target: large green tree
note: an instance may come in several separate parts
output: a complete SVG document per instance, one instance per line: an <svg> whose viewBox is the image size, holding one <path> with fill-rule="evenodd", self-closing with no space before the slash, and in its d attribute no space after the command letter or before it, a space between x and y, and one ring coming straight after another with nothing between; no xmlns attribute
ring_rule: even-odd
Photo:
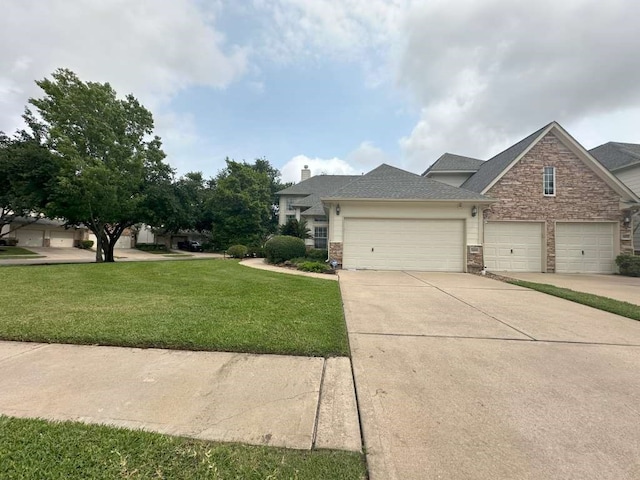
<svg viewBox="0 0 640 480"><path fill-rule="evenodd" d="M7 235L12 231L3 227L11 224L19 216L26 217L27 221L20 224L21 226L39 221L49 201L57 174L58 164L53 154L25 132L19 132L12 138L0 131L0 238Z"/></svg>
<svg viewBox="0 0 640 480"><path fill-rule="evenodd" d="M135 224L148 221L154 209L153 201L161 190L171 183L172 169L163 162L165 155L161 148L160 137L152 136L154 126L152 114L131 95L120 99L108 83L83 82L71 70L59 69L48 78L35 82L45 92L43 97L28 100L35 110L26 109L24 118L36 138L60 159L60 168L53 196L47 207L48 216L64 218L71 224L85 224L97 237L96 261L114 261L113 250L115 244L125 229Z"/></svg>
<svg viewBox="0 0 640 480"><path fill-rule="evenodd" d="M226 168L222 170L212 182L213 190L206 206L214 243L217 248L226 248L234 244L241 244L249 246L260 244L269 232L272 210L272 198L270 188L270 179L267 173L258 170L252 165L231 160L226 158Z"/></svg>

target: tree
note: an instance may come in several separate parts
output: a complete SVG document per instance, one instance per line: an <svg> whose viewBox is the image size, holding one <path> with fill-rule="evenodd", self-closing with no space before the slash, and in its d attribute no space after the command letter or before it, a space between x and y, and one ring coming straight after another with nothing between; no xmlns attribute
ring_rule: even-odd
<svg viewBox="0 0 640 480"><path fill-rule="evenodd" d="M59 69L52 74L52 78L35 82L44 92L44 97L28 101L36 110L37 116L27 107L24 118L31 129L34 137L58 157L60 168L52 197L46 208L47 216L64 218L71 224L85 224L97 238L96 261L114 262L113 251L115 244L125 229L137 223L147 222L154 210L153 197L171 182L172 169L162 161L165 157L159 136L151 137L154 127L152 114L130 94L120 100L109 83L82 82L71 70Z"/></svg>
<svg viewBox="0 0 640 480"><path fill-rule="evenodd" d="M270 181L267 174L256 170L253 166L243 162L236 162L227 158L226 162L227 166L217 176L212 182L213 189L206 208L214 243L217 248L226 249L229 245L238 244L250 246L259 244L268 232L271 215L271 205Z"/></svg>
<svg viewBox="0 0 640 480"><path fill-rule="evenodd" d="M49 150L45 148L37 141L25 132L19 132L12 139L0 131L0 237L7 236L12 230L3 228L12 223L19 216L27 217L30 221L21 225L37 222L49 201L56 176L58 166L56 160Z"/></svg>
<svg viewBox="0 0 640 480"><path fill-rule="evenodd" d="M279 201L277 194L277 192L294 184L292 183L282 183L280 179L281 175L280 171L271 165L266 158L257 158L252 166L255 171L266 174L269 179L269 189L271 197L271 216L268 225L268 233L275 233L278 229L278 223Z"/></svg>
<svg viewBox="0 0 640 480"><path fill-rule="evenodd" d="M302 219L299 221L293 217L292 219L288 220L286 224L280 226L279 231L280 235L298 237L296 238L306 239L311 238L311 233L308 227L306 219Z"/></svg>

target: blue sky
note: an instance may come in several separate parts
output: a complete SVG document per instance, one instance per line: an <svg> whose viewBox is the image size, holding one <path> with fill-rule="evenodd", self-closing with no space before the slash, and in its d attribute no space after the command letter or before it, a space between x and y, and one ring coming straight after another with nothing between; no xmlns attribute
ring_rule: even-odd
<svg viewBox="0 0 640 480"><path fill-rule="evenodd" d="M640 13L640 3L633 0L579 0L524 2L508 0L84 0L10 0L0 20L0 41L5 48L0 63L0 130L10 132L21 126L20 116L29 97L41 95L34 82L61 66L72 69L84 80L110 82L120 94L132 93L152 111L170 163L179 174L198 170L211 177L221 169L227 156L238 160L265 157L282 171L284 180L297 180L301 166L308 163L314 173L362 173L384 162L419 173L446 151L485 159L555 119L588 149L610 140L640 143L640 62L632 61L640 50L636 19Z"/></svg>

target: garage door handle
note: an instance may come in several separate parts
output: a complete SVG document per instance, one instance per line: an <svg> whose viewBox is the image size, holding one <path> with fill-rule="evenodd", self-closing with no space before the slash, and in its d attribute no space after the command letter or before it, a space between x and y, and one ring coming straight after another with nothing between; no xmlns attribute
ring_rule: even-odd
<svg viewBox="0 0 640 480"><path fill-rule="evenodd" d="M374 247L372 247L371 250L371 252L374 252Z"/></svg>
<svg viewBox="0 0 640 480"><path fill-rule="evenodd" d="M582 255L584 255L584 250L582 250Z"/></svg>
<svg viewBox="0 0 640 480"><path fill-rule="evenodd" d="M511 248L510 253L513 254L513 249L512 250Z"/></svg>

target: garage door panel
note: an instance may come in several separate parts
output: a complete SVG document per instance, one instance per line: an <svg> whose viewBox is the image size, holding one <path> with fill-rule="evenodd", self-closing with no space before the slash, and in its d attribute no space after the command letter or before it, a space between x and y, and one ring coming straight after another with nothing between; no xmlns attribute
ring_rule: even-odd
<svg viewBox="0 0 640 480"><path fill-rule="evenodd" d="M485 224L484 243L484 254L485 264L489 270L498 271L525 272L540 272L542 268L542 224L534 222L489 222Z"/></svg>
<svg viewBox="0 0 640 480"><path fill-rule="evenodd" d="M394 270L463 271L463 260L464 256L463 239L464 225L462 220L359 219L349 218L344 220L344 241L343 268Z"/></svg>
<svg viewBox="0 0 640 480"><path fill-rule="evenodd" d="M611 223L585 222L580 223L558 222L556 226L556 273L615 273L615 263L614 232L615 224Z"/></svg>
<svg viewBox="0 0 640 480"><path fill-rule="evenodd" d="M43 247L44 232L41 230L17 229L15 233L18 240L18 246L23 247Z"/></svg>
<svg viewBox="0 0 640 480"><path fill-rule="evenodd" d="M50 238L50 246L58 248L70 248L74 246L74 237L75 233L72 231L52 231Z"/></svg>

